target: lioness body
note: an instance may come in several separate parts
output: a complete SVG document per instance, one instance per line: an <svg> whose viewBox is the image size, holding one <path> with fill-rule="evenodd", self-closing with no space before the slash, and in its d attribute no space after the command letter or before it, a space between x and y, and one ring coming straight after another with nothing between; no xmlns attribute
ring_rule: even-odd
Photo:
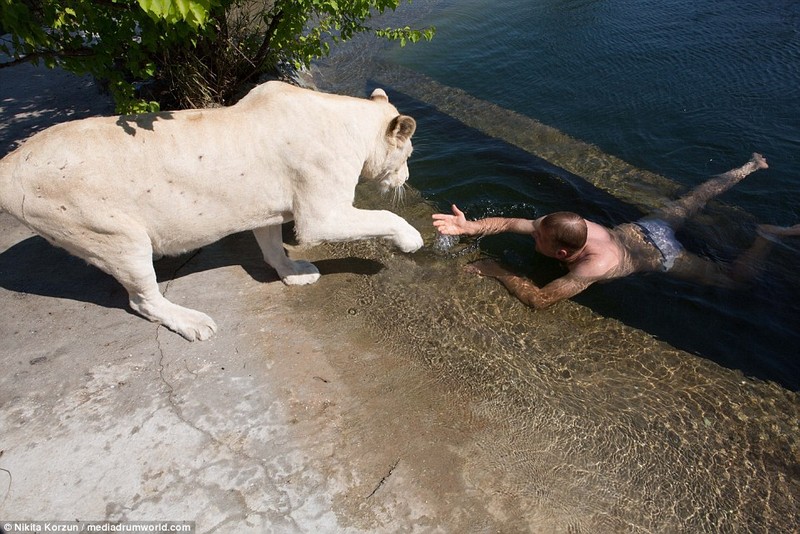
<svg viewBox="0 0 800 534"><path fill-rule="evenodd" d="M158 291L152 264L152 255L173 255L199 247L236 232L253 229L265 258L287 284L313 283L320 275L313 265L288 259L282 246L280 224L294 219L300 243L380 237L391 239L402 251L414 251L423 244L419 233L401 218L387 211L359 210L353 207L354 189L360 177L379 181L383 190L402 186L408 177L407 163L415 124L412 118L399 115L380 89L369 100L320 93L273 81L257 87L236 105L226 108L172 112L135 116L93 118L57 125L36 135L0 162L0 205L46 239L112 274L127 288L133 309L191 339L210 338L217 327L207 315L169 303Z"/></svg>

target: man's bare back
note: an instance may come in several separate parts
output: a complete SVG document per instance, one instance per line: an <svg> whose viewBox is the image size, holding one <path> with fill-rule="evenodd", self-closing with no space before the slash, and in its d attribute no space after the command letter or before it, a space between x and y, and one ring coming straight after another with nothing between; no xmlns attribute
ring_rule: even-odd
<svg viewBox="0 0 800 534"><path fill-rule="evenodd" d="M594 222L586 220L587 230L587 238L585 246L578 254L564 262L569 271L578 276L600 280L606 280L626 276L634 271L634 266L627 247L615 230L611 230Z"/></svg>

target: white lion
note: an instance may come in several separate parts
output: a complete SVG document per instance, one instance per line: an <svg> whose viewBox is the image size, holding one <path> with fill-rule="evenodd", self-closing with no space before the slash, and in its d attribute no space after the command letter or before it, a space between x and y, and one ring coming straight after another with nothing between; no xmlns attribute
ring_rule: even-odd
<svg viewBox="0 0 800 534"><path fill-rule="evenodd" d="M171 303L159 291L152 262L153 256L175 255L206 245L235 232L253 230L265 260L286 284L309 284L319 279L319 271L310 262L289 260L283 247L280 224L293 220L300 244L379 237L391 240L404 252L412 252L424 245L420 233L402 218L390 212L356 209L353 204L358 177L379 182L382 191L403 187L409 175L407 160L413 150L410 139L417 125L411 117L400 115L380 88L367 99L327 94L269 81L253 89L244 99L232 107L128 116L91 118L57 125L37 134L0 161L0 206L55 245L59 246L115 277L128 290L131 309L191 340L211 338L217 327L207 314Z"/></svg>

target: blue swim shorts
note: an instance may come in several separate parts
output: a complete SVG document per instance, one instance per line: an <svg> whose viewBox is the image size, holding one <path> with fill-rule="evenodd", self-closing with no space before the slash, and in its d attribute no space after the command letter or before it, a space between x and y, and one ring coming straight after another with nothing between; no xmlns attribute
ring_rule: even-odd
<svg viewBox="0 0 800 534"><path fill-rule="evenodd" d="M666 272L672 268L676 259L683 250L683 247L676 238L673 230L665 221L655 218L646 218L638 221L634 222L642 231L645 237L662 255L662 270Z"/></svg>

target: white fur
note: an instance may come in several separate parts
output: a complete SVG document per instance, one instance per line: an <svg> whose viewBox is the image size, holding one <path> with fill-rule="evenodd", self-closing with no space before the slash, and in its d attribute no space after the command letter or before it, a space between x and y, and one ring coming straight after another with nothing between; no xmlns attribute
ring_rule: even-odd
<svg viewBox="0 0 800 534"><path fill-rule="evenodd" d="M415 124L412 118L399 115L382 90L377 89L369 100L314 92L279 82L269 82L255 88L236 105L226 108L85 119L55 126L36 135L0 162L0 205L45 238L114 276L128 290L131 308L150 320L161 323L190 340L210 338L216 330L215 322L205 314L173 304L160 294L152 263L153 256L174 255L203 246L235 232L253 230L264 257L286 284L309 284L319 279L319 271L309 262L289 260L283 247L280 224L294 219L299 243L353 240L377 237L391 240L404 252L416 251L423 243L420 233L400 217L387 211L360 210L353 207L354 190L359 178L378 181L384 191L402 186L408 177L407 163Z"/></svg>

